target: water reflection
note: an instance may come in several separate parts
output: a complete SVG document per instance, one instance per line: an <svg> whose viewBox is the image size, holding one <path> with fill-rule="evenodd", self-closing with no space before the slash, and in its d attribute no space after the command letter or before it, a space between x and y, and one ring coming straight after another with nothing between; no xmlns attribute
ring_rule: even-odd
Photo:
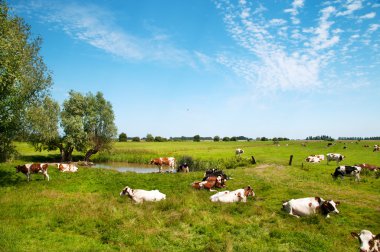
<svg viewBox="0 0 380 252"><path fill-rule="evenodd" d="M156 173L160 171L156 165L144 164L138 164L123 162L109 162L107 163L99 163L94 165L93 167L96 168L100 168L114 170L121 172L127 172L146 173ZM168 167L163 167L162 171L164 172L168 172L169 171Z"/></svg>

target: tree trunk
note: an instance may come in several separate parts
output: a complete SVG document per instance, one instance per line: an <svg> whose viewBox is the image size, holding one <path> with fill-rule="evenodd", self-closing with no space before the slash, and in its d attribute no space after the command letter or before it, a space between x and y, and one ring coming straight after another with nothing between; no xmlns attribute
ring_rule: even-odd
<svg viewBox="0 0 380 252"><path fill-rule="evenodd" d="M89 150L88 150L85 156L84 161L86 162L90 162L90 158L92 155L97 153L99 151L96 149L91 149Z"/></svg>

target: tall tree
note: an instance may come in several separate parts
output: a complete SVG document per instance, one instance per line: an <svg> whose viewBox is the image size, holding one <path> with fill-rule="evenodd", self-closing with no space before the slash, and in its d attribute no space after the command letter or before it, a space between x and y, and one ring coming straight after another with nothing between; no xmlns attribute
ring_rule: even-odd
<svg viewBox="0 0 380 252"><path fill-rule="evenodd" d="M4 0L0 0L0 161L4 161L11 155L14 150L12 142L22 129L25 124L25 115L26 109L34 103L42 101L52 83L50 74L39 53L42 40L39 37L33 38L30 31L30 27L20 18L10 14L9 8Z"/></svg>

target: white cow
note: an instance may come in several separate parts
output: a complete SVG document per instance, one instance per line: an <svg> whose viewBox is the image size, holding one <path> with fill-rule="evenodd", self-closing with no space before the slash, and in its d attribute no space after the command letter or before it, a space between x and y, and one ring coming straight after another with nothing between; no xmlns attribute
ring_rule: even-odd
<svg viewBox="0 0 380 252"><path fill-rule="evenodd" d="M235 154L239 157L240 157L240 155L244 153L244 150L239 148L235 150Z"/></svg>
<svg viewBox="0 0 380 252"><path fill-rule="evenodd" d="M306 197L308 198L293 199L284 203L283 204L283 209L288 213L293 216L297 217L310 215L318 213L321 213L327 217L325 218L330 218L329 213L339 213L336 207L339 203L332 200L324 200L319 197Z"/></svg>
<svg viewBox="0 0 380 252"><path fill-rule="evenodd" d="M309 156L304 160L311 163L319 163L321 161L320 158L316 157L318 156L312 155L310 156Z"/></svg>
<svg viewBox="0 0 380 252"><path fill-rule="evenodd" d="M212 202L221 202L225 203L238 202L245 202L247 201L247 197L250 196L254 197L255 195L252 188L249 186L243 189L238 189L234 191L225 191L219 192L209 197Z"/></svg>
<svg viewBox="0 0 380 252"><path fill-rule="evenodd" d="M374 235L369 231L367 230L363 230L359 233L354 232L350 232L353 237L358 239L360 243L360 246L359 251L362 252L379 252L380 250L380 234Z"/></svg>
<svg viewBox="0 0 380 252"><path fill-rule="evenodd" d="M325 156L322 154L318 154L320 155L314 155L321 160L325 160Z"/></svg>
<svg viewBox="0 0 380 252"><path fill-rule="evenodd" d="M330 161L336 161L337 163L338 166L339 164L339 162L343 160L346 157L341 154L335 153L329 153L325 156L327 156L327 163L328 165Z"/></svg>
<svg viewBox="0 0 380 252"><path fill-rule="evenodd" d="M158 201L166 199L166 195L160 192L158 191L160 190L153 190L149 191L141 189L131 189L131 188L127 186L120 192L120 196L128 195L129 197L137 203L141 203L145 201Z"/></svg>
<svg viewBox="0 0 380 252"><path fill-rule="evenodd" d="M58 163L56 164L58 169L62 172L76 172L78 171L78 167L77 167L73 164L66 164L62 163Z"/></svg>

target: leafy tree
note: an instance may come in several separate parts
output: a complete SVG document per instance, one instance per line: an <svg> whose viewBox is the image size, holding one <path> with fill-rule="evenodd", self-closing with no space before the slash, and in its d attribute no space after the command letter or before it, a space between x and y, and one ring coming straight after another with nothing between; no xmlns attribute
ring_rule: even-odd
<svg viewBox="0 0 380 252"><path fill-rule="evenodd" d="M153 135L148 133L146 137L146 142L153 142L154 140L154 139Z"/></svg>
<svg viewBox="0 0 380 252"><path fill-rule="evenodd" d="M52 84L51 78L50 74L39 53L42 40L39 37L33 38L31 34L31 28L20 18L9 13L9 9L5 1L0 0L0 161L6 161L14 151L14 147L11 143L22 130L25 125L26 109L36 103L42 102Z"/></svg>
<svg viewBox="0 0 380 252"><path fill-rule="evenodd" d="M230 138L230 141L237 141L237 137L234 136Z"/></svg>
<svg viewBox="0 0 380 252"><path fill-rule="evenodd" d="M215 142L219 142L220 141L220 137L218 136L214 136L213 141Z"/></svg>
<svg viewBox="0 0 380 252"><path fill-rule="evenodd" d="M225 142L230 141L230 138L228 137L223 137L222 141L227 141Z"/></svg>
<svg viewBox="0 0 380 252"><path fill-rule="evenodd" d="M123 132L119 135L119 142L127 142L127 134Z"/></svg>
<svg viewBox="0 0 380 252"><path fill-rule="evenodd" d="M193 137L193 141L196 142L200 142L200 135L196 135Z"/></svg>
<svg viewBox="0 0 380 252"><path fill-rule="evenodd" d="M140 137L133 137L132 140L132 142L140 142Z"/></svg>

